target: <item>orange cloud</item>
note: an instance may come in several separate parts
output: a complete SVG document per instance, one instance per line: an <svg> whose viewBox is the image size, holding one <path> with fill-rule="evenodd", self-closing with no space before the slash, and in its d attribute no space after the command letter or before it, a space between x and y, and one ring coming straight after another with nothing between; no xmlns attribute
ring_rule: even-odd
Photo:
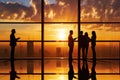
<svg viewBox="0 0 120 80"><path fill-rule="evenodd" d="M56 14L56 13L53 12L53 10L50 10L49 14L48 12L48 18L53 19Z"/></svg>

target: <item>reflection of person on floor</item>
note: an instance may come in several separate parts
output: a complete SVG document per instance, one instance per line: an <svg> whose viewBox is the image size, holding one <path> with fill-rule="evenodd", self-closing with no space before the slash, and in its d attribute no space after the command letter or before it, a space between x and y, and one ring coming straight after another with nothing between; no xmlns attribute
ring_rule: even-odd
<svg viewBox="0 0 120 80"><path fill-rule="evenodd" d="M11 71L10 74L10 80L15 80L15 78L16 78L20 79L19 75L18 77L16 71Z"/></svg>
<svg viewBox="0 0 120 80"><path fill-rule="evenodd" d="M73 80L73 78L74 78L78 79L74 76L74 72L72 62L69 67L68 78L68 80Z"/></svg>
<svg viewBox="0 0 120 80"><path fill-rule="evenodd" d="M92 64L91 75L92 76L90 76L92 80L96 80L96 69L95 71L96 64L96 60L94 59Z"/></svg>
<svg viewBox="0 0 120 80"><path fill-rule="evenodd" d="M93 59L96 59L96 53L95 49L96 43L96 32L94 31L92 31L91 44L92 51L93 55Z"/></svg>
<svg viewBox="0 0 120 80"><path fill-rule="evenodd" d="M11 53L10 59L11 61L11 69L10 76L10 80L15 80L15 78L19 78L16 74L14 63L14 56L16 43L18 39L21 39L19 38L15 38L15 33L16 33L15 29L12 29L11 32L10 39Z"/></svg>
<svg viewBox="0 0 120 80"><path fill-rule="evenodd" d="M81 67L79 65L78 72L78 80L82 80L83 75Z"/></svg>
<svg viewBox="0 0 120 80"><path fill-rule="evenodd" d="M81 72L82 76L81 78L83 78L80 80L88 80L90 78L89 73L88 67L87 60L83 60L82 71L81 70L82 74Z"/></svg>
<svg viewBox="0 0 120 80"><path fill-rule="evenodd" d="M74 46L74 42L76 38L73 39L72 34L73 36L73 30L70 30L69 33L68 40L69 52L69 65L70 67L70 62L72 62L72 55Z"/></svg>

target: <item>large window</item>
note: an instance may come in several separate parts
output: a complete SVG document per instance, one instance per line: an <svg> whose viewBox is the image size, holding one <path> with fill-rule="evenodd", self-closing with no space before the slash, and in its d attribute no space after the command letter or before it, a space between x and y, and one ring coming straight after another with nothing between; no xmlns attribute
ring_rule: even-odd
<svg viewBox="0 0 120 80"><path fill-rule="evenodd" d="M95 67L97 80L107 80L108 78L116 80L120 78L119 73L120 75L120 26L120 11L119 0L0 0L0 67L1 65L0 72L0 80L10 80L10 70L11 72L10 63L10 53L11 49L9 44L11 29L16 29L15 37L21 37L17 44L15 51L15 69L18 76L20 76L21 80L69 80L68 77L69 66L68 61L68 53L69 49L68 44L68 39L69 31L73 29L73 37L78 38L79 31L83 31L83 34L88 31L88 35L91 39L92 31L96 31L97 36L96 49L96 65ZM78 39L74 43L74 49L72 54L73 60L73 64L74 74L78 79L78 58L79 48ZM94 65L92 61L92 57L91 42L89 44L88 54L86 62L88 66L89 74L91 76ZM81 62L80 60L81 68L83 63L82 56L82 52L80 55Z"/></svg>

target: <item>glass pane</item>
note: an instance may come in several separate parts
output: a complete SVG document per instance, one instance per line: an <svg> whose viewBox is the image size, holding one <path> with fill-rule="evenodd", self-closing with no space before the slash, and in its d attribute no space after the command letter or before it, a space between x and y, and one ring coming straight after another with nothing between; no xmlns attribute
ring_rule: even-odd
<svg viewBox="0 0 120 80"><path fill-rule="evenodd" d="M120 24L81 24L81 29L84 33L87 32L88 32L90 38L92 34L92 31L96 31L97 39L98 40L120 40L120 26L119 28Z"/></svg>
<svg viewBox="0 0 120 80"><path fill-rule="evenodd" d="M73 37L77 37L77 32L78 32L77 28L77 24L45 24L45 40L53 40L57 41L64 40L68 40L69 31L72 30L73 30Z"/></svg>
<svg viewBox="0 0 120 80"><path fill-rule="evenodd" d="M45 42L45 47L44 51L45 49L44 53L45 51L44 57L47 58L68 58L68 49L69 51L68 43L66 42ZM76 58L77 56L78 49L77 46L77 42L75 42L74 47L73 54L73 58ZM59 53L59 54L58 55L58 53Z"/></svg>
<svg viewBox="0 0 120 80"><path fill-rule="evenodd" d="M23 41L25 42L17 42L17 45L15 49L15 57L18 58L27 58L25 57L30 58L35 58L35 57L39 59L41 56L40 52L41 48L40 45L41 47L41 43L39 42L29 42L25 41L27 42ZM11 49L9 45L11 43L7 42L0 42L0 58L9 58L10 57L10 53Z"/></svg>
<svg viewBox="0 0 120 80"><path fill-rule="evenodd" d="M118 59L120 57L119 54L119 46L120 48L119 42L97 42L96 45L96 52L97 58L107 58ZM91 48L90 47L90 49L91 49Z"/></svg>
<svg viewBox="0 0 120 80"><path fill-rule="evenodd" d="M77 20L77 0L44 0L45 2L45 13L44 11L45 15L44 13L45 17L45 22L76 22Z"/></svg>
<svg viewBox="0 0 120 80"><path fill-rule="evenodd" d="M104 73L102 74L107 73L119 73L119 60L97 60L96 63L97 61L96 69L96 73Z"/></svg>
<svg viewBox="0 0 120 80"><path fill-rule="evenodd" d="M41 24L0 24L0 29L1 27L0 31L0 34L5 34L0 36L0 40L9 40L10 38L11 30L14 29L16 30L16 35L15 33L16 37L20 37L20 40L41 40Z"/></svg>
<svg viewBox="0 0 120 80"><path fill-rule="evenodd" d="M119 17L120 19L120 14L119 16L120 12L120 8L118 7L120 7L119 2L120 4L119 0L81 0L81 21L86 22L95 22L93 21L98 22L104 22L102 21L106 22L110 22L108 21L112 22L116 22L114 21L120 22Z"/></svg>
<svg viewBox="0 0 120 80"><path fill-rule="evenodd" d="M41 19L41 14L40 16L41 10L41 0L0 0L0 22L32 22L39 21L40 23Z"/></svg>
<svg viewBox="0 0 120 80"><path fill-rule="evenodd" d="M57 73L55 74L60 73L67 73L68 71L68 62L67 64L68 60L64 60L60 59L62 60L45 60L45 73ZM50 67L51 66L53 67Z"/></svg>

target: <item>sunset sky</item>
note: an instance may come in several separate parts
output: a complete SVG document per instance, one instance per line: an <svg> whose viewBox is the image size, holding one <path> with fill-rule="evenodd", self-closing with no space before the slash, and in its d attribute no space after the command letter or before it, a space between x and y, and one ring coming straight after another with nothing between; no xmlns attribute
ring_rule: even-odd
<svg viewBox="0 0 120 80"><path fill-rule="evenodd" d="M41 22L41 1L39 0L0 0L0 22ZM120 22L120 7L119 2L120 4L120 0L81 0L81 22L116 22L114 21ZM77 14L78 16L77 8L77 0L45 0L45 6L44 13L45 22L77 22ZM41 24L3 24L1 23L0 26L1 29L0 30L0 39L4 40L8 40L9 38L10 30L13 28L15 28L17 32L16 35L17 36L21 37L21 40L40 40L41 38ZM81 24L81 30L82 30L89 33L89 37L91 37L91 31L95 30L97 34L97 39L100 40L119 40L120 38L120 24ZM72 29L74 32L74 37L77 37L77 24L71 24L67 23L69 24L45 24L45 40L66 40L70 30ZM1 34L5 34L3 35L1 35Z"/></svg>
<svg viewBox="0 0 120 80"><path fill-rule="evenodd" d="M84 33L88 32L89 37L91 38L91 33L92 31L96 31L97 36L97 40L120 40L120 0L81 0L80 18L79 16L78 18L78 0L44 0L44 40L56 40L56 42L45 42L41 46L41 42L30 42L32 41L17 42L17 44L15 52L15 58L20 60L15 60L15 67L17 72L20 73L27 73L27 69L31 69L28 64L29 64L28 60L25 59L30 59L31 66L34 65L34 73L41 73L41 69L42 70L46 71L44 72L45 80L67 80L68 76L67 75L57 74L60 73L65 73L67 74L69 69L68 58L69 47L67 42L58 41L61 40L68 40L69 30L73 30L73 38L78 37L78 19L79 17L81 22L85 22L87 23L82 23L80 24L80 28ZM0 41L3 40L10 40L11 29L16 29L16 33L15 35L16 37L20 37L20 40L41 40L41 32L42 34L41 25L41 0L0 0ZM107 76L108 75L97 74L97 80L116 80L120 79L120 75L113 74L116 73L120 73L120 42L111 42L107 41L109 42L97 42L96 45L96 56L97 60L96 62L97 64L96 73L113 73ZM10 71L10 62L8 59L10 56L10 47L8 42L1 42L0 45L0 64L1 68L0 69L1 73L9 73ZM78 64L77 58L78 60L78 53L80 48L78 48L78 42L75 42L73 51L72 56L76 59L73 59L73 66L76 74L78 71ZM21 79L19 80L40 80L41 74L39 75L40 74L35 75L31 74L32 75L20 75ZM88 55L85 61L89 60L88 61L89 67L90 72L92 69L92 54L91 43L89 46ZM57 61L59 62L59 60L61 65L60 67L56 67ZM8 80L9 77L5 75L6 76L2 79L7 80ZM43 64L42 63L42 59L44 63L44 69L41 68ZM109 22L103 24L97 22ZM0 74L0 79L4 76L4 75ZM29 52L31 52L31 56L29 56ZM43 57L41 55L44 53ZM81 55L80 53L81 57L82 59L82 53ZM5 58L7 60L2 60ZM119 23L114 23L114 22L118 22ZM36 60L39 58L40 60ZM74 79L72 80L76 80L78 79Z"/></svg>

